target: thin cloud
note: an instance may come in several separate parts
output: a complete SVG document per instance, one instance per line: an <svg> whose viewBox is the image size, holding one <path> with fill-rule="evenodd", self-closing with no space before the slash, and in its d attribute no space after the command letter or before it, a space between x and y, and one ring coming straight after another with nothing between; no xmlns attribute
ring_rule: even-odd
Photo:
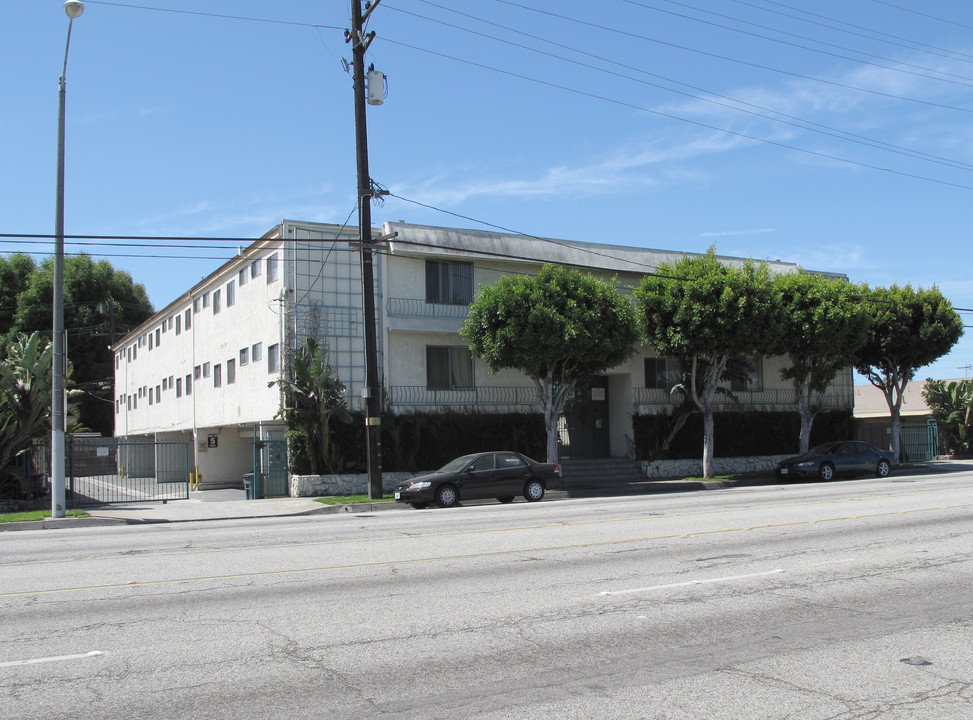
<svg viewBox="0 0 973 720"><path fill-rule="evenodd" d="M764 234L777 232L776 228L763 228L759 229L744 230L728 231L712 231L700 233L697 237L704 238L712 238L738 236Z"/></svg>

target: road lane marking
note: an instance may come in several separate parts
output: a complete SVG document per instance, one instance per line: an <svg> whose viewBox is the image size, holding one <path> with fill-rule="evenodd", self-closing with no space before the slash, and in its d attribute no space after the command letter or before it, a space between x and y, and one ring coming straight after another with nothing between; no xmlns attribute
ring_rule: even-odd
<svg viewBox="0 0 973 720"><path fill-rule="evenodd" d="M647 592L693 586L707 584L722 583L773 575L785 572L783 569L774 569L774 570L756 573L688 581L683 582L611 591L603 591L598 595L603 596L613 596Z"/></svg>
<svg viewBox="0 0 973 720"><path fill-rule="evenodd" d="M15 661L0 662L0 668L5 667L23 666L35 664L58 662L89 658L99 656L105 654L101 651L92 651L87 653L31 659Z"/></svg>

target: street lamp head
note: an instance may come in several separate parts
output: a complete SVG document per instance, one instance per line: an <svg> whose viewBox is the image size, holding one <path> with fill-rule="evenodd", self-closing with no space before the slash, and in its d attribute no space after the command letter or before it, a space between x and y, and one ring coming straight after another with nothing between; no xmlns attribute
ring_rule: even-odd
<svg viewBox="0 0 973 720"><path fill-rule="evenodd" d="M84 10L84 5L77 0L68 0L64 4L64 9L69 18L75 19L81 16Z"/></svg>

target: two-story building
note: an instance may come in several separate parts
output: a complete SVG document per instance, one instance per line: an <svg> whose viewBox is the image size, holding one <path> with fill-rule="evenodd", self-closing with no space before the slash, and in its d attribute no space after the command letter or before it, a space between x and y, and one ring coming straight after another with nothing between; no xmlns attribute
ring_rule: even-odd
<svg viewBox="0 0 973 720"><path fill-rule="evenodd" d="M346 385L350 408L363 408L364 362L362 288L357 229L285 220L115 344L117 437L190 440L202 485L236 482L254 467L254 453L277 448L277 465L283 463L283 428L276 418L283 396L274 382L286 371L286 355L311 335L328 351L330 362ZM459 333L478 288L511 274L535 274L545 262L577 267L604 279L615 279L623 292L631 292L644 274L664 263L675 264L685 253L388 222L376 235L391 236L377 246L374 262L379 356L383 395L391 411L422 409L536 410L536 389L531 379L511 369L492 374L470 352ZM633 413L665 412L673 405L668 390L679 375L675 362L641 346L629 361L597 378L574 403L578 422L564 421L572 438L565 437L574 455L623 456ZM793 388L780 378L782 358L750 358L748 377L733 382L738 408L789 409L793 403ZM839 376L827 401L828 408L852 408L851 370ZM796 272L796 264L770 262L772 272ZM742 258L720 258L728 264L743 264Z"/></svg>

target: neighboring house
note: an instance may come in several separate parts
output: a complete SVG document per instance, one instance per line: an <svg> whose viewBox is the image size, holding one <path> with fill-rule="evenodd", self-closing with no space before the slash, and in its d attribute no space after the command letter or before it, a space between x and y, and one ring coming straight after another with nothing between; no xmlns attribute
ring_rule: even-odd
<svg viewBox="0 0 973 720"><path fill-rule="evenodd" d="M930 410L922 394L926 385L925 381L912 380L906 386L900 411L902 426L902 461L930 459L939 453L937 429ZM857 438L883 449L890 449L891 423L890 412L884 393L872 384L854 385L854 416L858 423Z"/></svg>
<svg viewBox="0 0 973 720"><path fill-rule="evenodd" d="M274 417L283 402L279 388L268 385L285 373L288 353L312 335L328 350L330 362L346 385L349 407L363 409L364 367L362 295L357 232L331 225L284 221L115 344L117 437L191 440L203 485L237 481L253 469L256 454L283 440L282 426ZM391 235L374 256L379 360L386 408L396 412L418 409L536 410L536 388L528 377L510 370L493 374L471 355L459 332L478 289L510 274L536 273L544 262L577 267L607 280L615 277L622 292L630 293L644 273L682 258L685 253L535 238L516 235L388 222L376 235ZM628 362L596 378L573 403L575 417L567 419L572 456L624 456L633 413L661 413L673 407L668 388L679 378L676 363L641 346ZM747 377L731 383L739 402L726 409L791 409L793 387L779 378L784 358L751 358ZM824 404L828 408L852 408L851 369L838 376ZM770 262L772 272L796 272L796 264ZM725 263L740 265L744 259L721 258Z"/></svg>

